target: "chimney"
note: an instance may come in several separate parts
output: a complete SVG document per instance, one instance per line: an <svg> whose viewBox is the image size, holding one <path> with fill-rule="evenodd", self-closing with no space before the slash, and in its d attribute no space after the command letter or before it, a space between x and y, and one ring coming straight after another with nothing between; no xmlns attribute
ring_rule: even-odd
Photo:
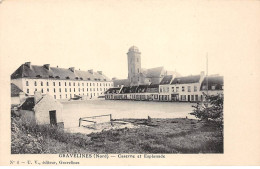
<svg viewBox="0 0 260 169"><path fill-rule="evenodd" d="M75 72L75 67L70 67L69 70L72 70L70 71Z"/></svg>
<svg viewBox="0 0 260 169"><path fill-rule="evenodd" d="M31 62L25 62L25 66L26 66L30 68L31 68Z"/></svg>
<svg viewBox="0 0 260 169"><path fill-rule="evenodd" d="M24 102L26 100L25 93L24 92L20 92L19 95L20 104Z"/></svg>
<svg viewBox="0 0 260 169"><path fill-rule="evenodd" d="M34 103L37 104L42 97L42 95L40 91L35 91L34 94Z"/></svg>
<svg viewBox="0 0 260 169"><path fill-rule="evenodd" d="M113 81L117 79L116 77L113 77L112 80Z"/></svg>
<svg viewBox="0 0 260 169"><path fill-rule="evenodd" d="M97 74L98 72L101 76L102 75L102 71L97 71Z"/></svg>
<svg viewBox="0 0 260 169"><path fill-rule="evenodd" d="M43 64L44 68L47 68L45 69L50 70L50 64L44 64L44 66Z"/></svg>
<svg viewBox="0 0 260 169"><path fill-rule="evenodd" d="M89 73L93 74L93 69L89 69L91 70L88 70Z"/></svg>

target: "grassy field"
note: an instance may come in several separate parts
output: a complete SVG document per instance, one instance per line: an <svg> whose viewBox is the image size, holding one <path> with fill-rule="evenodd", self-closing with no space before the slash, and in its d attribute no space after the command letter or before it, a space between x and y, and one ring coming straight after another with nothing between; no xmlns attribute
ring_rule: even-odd
<svg viewBox="0 0 260 169"><path fill-rule="evenodd" d="M136 128L127 128L105 131L98 133L93 133L88 135L65 133L61 130L55 130L54 128L46 127L35 127L22 124L20 120L16 118L13 118L12 123L12 146L11 150L13 154L26 153L32 154L35 153L223 153L223 135L222 128L212 122L206 124L200 121L192 119L153 119L149 120L145 119L121 119L119 120L129 122L142 127Z"/></svg>

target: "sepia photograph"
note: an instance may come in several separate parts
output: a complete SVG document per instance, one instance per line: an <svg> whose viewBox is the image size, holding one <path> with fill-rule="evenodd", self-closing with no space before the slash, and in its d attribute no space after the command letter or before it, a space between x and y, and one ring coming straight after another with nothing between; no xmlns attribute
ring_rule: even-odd
<svg viewBox="0 0 260 169"><path fill-rule="evenodd" d="M231 151L239 151L240 143L234 140L242 136L232 138L232 134L254 134L250 132L239 132L245 123L241 122L236 131L237 122L247 119L235 116L245 110L242 104L250 104L249 100L241 100L246 91L239 87L244 78L258 79L259 45L260 40L259 33L260 26L253 17L259 16L259 1L251 1L251 3L227 1L157 1L153 0L101 1L59 1L5 0L0 2L0 36L1 77L6 86L1 87L6 99L2 107L0 119L5 130L1 130L7 139L4 144L10 156L6 162L10 165L87 165L83 159L123 159L127 160L144 159L169 160L165 165L169 165L173 155L178 154L187 159L190 154L194 161L204 156L210 162L211 155L220 156L223 161L228 159ZM36 159L43 155L49 160L38 160L28 159L26 155ZM251 125L260 115L252 116ZM260 107L256 104L251 110L255 112ZM253 136L257 141L260 137L259 133ZM13 157L26 157L24 161ZM244 63L248 72L242 71ZM251 163L260 163L259 159ZM126 165L135 165L126 161ZM254 83L245 79L248 84ZM259 92L257 86L254 92ZM259 130L259 124L254 130ZM182 163L189 162L183 159ZM148 165L153 163L142 163ZM259 150L255 155L260 154Z"/></svg>

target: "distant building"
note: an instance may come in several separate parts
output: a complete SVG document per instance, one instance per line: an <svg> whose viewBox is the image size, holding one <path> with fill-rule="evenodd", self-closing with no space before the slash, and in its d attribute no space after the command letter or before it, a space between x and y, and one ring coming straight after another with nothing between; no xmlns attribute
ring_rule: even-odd
<svg viewBox="0 0 260 169"><path fill-rule="evenodd" d="M159 88L159 100L162 101L170 101L171 97L170 88L171 83L174 78L173 75L168 75L164 76L164 77L160 83Z"/></svg>
<svg viewBox="0 0 260 169"><path fill-rule="evenodd" d="M127 53L128 71L128 78L126 79L115 79L113 80L114 84L115 87L128 86L146 85L155 84L160 84L160 83L164 76L168 75L172 75L176 77L181 75L175 71L168 71L164 70L164 67L159 67L147 69L142 68L141 65L141 53L137 47L135 46L131 46L133 47L130 47Z"/></svg>
<svg viewBox="0 0 260 169"><path fill-rule="evenodd" d="M94 72L93 69L86 71L77 70L73 67L67 69L65 68L51 67L47 64L41 66L35 65L31 65L30 61L25 63L21 65L11 76L11 82L28 95L32 96L35 91L39 91L43 94L49 93L54 99L69 99L77 97L82 97L88 99L95 99L104 96L104 92L108 89L113 86L113 82L106 76L100 71Z"/></svg>
<svg viewBox="0 0 260 169"><path fill-rule="evenodd" d="M172 82L170 86L171 100L174 101L185 101L192 102L201 101L202 99L202 94L200 91L200 87L203 80L205 76L204 72L200 72L202 73L199 75L187 76L175 78Z"/></svg>
<svg viewBox="0 0 260 169"><path fill-rule="evenodd" d="M21 116L22 120L28 123L40 125L45 125L47 124L63 126L63 120L62 113L63 107L61 103L53 98L52 96L48 94L44 95L41 94L41 92L35 92L34 97L28 97L23 104L19 106L19 113Z"/></svg>
<svg viewBox="0 0 260 169"><path fill-rule="evenodd" d="M204 80L203 80L200 88L201 92L205 93L205 95L208 91L209 96L210 95L223 94L224 84L223 76L213 75L214 76L209 76L204 78ZM208 90L207 91L207 86L208 86Z"/></svg>

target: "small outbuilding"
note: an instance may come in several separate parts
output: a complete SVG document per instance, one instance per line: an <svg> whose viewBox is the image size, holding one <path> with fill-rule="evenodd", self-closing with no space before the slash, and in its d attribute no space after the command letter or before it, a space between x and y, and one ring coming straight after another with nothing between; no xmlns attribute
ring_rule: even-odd
<svg viewBox="0 0 260 169"><path fill-rule="evenodd" d="M62 105L59 101L55 100L52 96L48 94L44 95L41 94L41 92L35 92L34 97L28 97L25 101L19 108L19 114L21 115L22 119L28 123L32 123L38 125L53 125L61 127L65 126L64 125L62 115L63 106Z"/></svg>

